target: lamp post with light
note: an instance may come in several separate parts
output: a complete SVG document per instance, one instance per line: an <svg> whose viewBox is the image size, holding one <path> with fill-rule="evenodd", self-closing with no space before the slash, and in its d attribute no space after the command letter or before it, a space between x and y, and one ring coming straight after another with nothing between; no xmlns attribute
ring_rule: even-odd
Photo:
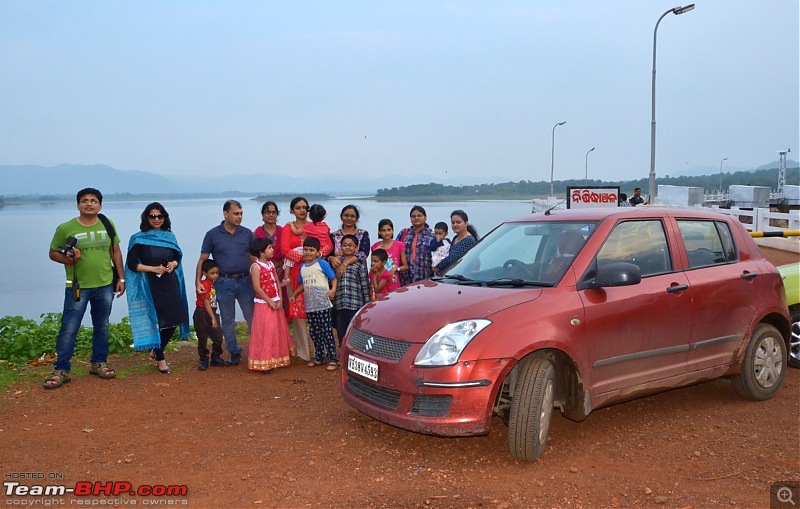
<svg viewBox="0 0 800 509"><path fill-rule="evenodd" d="M588 185L588 157L589 153L595 150L595 147L592 147L591 149L586 152L585 161L585 185Z"/></svg>
<svg viewBox="0 0 800 509"><path fill-rule="evenodd" d="M723 162L729 159L726 157L720 160L720 181L719 190L720 194L723 194L722 182L723 176Z"/></svg>
<svg viewBox="0 0 800 509"><path fill-rule="evenodd" d="M655 151L656 129L656 102L655 98L656 86L656 52L657 32L659 24L664 17L671 13L678 15L691 11L695 8L695 4L690 4L686 6L679 6L668 10L661 15L656 24L654 29L653 44L652 90L651 101L651 155L649 179L648 198L650 204L654 203L656 190L655 173Z"/></svg>
<svg viewBox="0 0 800 509"><path fill-rule="evenodd" d="M554 196L554 179L553 181L554 173L554 137L555 129L559 126L566 124L566 120L561 122L557 123L553 126L552 132L551 145L551 167L550 190L550 196Z"/></svg>

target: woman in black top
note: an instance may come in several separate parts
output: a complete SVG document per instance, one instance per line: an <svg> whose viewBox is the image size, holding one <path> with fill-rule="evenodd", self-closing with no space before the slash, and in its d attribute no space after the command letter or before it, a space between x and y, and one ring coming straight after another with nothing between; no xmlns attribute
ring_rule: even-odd
<svg viewBox="0 0 800 509"><path fill-rule="evenodd" d="M172 232L168 213L159 202L148 204L141 215L140 231L130 238L126 263L126 279L132 282L128 286L134 290L127 293L131 326L136 350L152 350L160 372L166 374L170 372L163 350L173 335L176 328L181 327L181 338L188 337L188 307L182 270L178 270L182 259L182 253Z"/></svg>

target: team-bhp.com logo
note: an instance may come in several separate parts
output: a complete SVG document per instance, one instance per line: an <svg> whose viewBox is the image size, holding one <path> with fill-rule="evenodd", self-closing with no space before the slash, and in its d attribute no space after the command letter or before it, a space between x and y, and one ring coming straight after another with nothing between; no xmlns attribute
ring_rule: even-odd
<svg viewBox="0 0 800 509"><path fill-rule="evenodd" d="M39 496L48 496L55 497L69 495L78 497L99 496L110 496L114 497L124 495L154 497L184 497L188 495L188 485L133 485L129 482L123 481L94 482L86 481L77 481L74 486L58 485L25 485L15 481L3 481L5 495L9 497L18 496L24 497Z"/></svg>

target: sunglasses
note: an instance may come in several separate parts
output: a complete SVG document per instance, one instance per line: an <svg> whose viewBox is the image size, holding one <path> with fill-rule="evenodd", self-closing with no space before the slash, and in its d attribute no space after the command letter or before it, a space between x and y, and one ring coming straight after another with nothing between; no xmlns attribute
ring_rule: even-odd
<svg viewBox="0 0 800 509"><path fill-rule="evenodd" d="M164 219L164 215L160 214L151 214L148 216L150 220L162 220Z"/></svg>

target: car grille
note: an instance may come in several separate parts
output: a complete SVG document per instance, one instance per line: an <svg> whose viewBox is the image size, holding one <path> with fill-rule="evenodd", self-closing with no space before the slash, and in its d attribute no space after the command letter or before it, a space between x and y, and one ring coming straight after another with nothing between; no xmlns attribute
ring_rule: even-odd
<svg viewBox="0 0 800 509"><path fill-rule="evenodd" d="M360 352L367 353L371 356L394 361L402 359L411 345L411 343L385 338L369 334L355 328L351 330L349 338L349 345L352 349Z"/></svg>
<svg viewBox="0 0 800 509"><path fill-rule="evenodd" d="M350 390L363 399L378 406L391 410L395 410L399 404L400 394L398 391L391 390L374 385L348 374L347 377L347 385Z"/></svg>
<svg viewBox="0 0 800 509"><path fill-rule="evenodd" d="M410 413L423 416L443 416L448 413L452 402L452 396L447 395L443 396L435 395L417 395L414 398Z"/></svg>

